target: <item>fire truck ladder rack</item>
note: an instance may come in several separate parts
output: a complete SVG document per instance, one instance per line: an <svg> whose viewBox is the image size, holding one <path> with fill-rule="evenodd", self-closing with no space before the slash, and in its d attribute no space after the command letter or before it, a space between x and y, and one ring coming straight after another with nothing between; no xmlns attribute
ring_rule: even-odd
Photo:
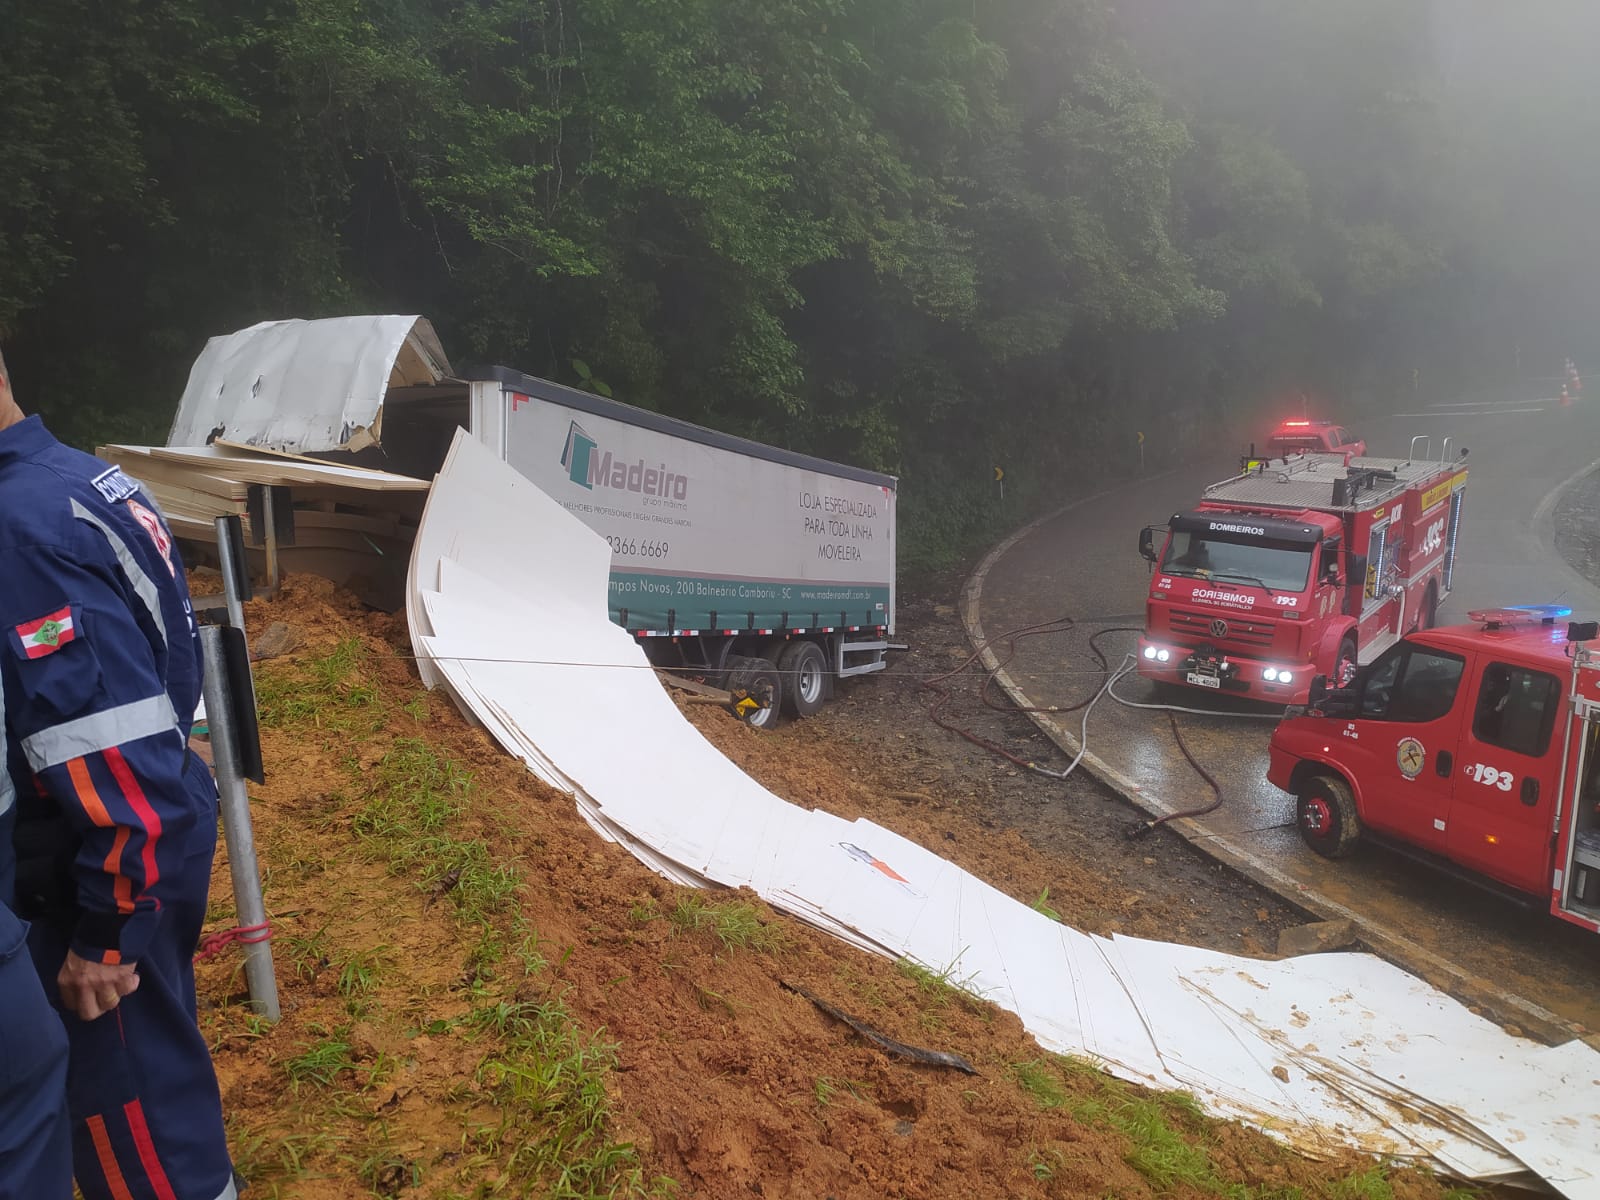
<svg viewBox="0 0 1600 1200"><path fill-rule="evenodd" d="M1390 459L1366 457L1347 460L1340 454L1306 454L1275 464L1263 463L1249 471L1205 487L1204 500L1286 508L1350 512L1369 508L1401 495L1409 486L1447 470L1449 465L1439 460Z"/></svg>

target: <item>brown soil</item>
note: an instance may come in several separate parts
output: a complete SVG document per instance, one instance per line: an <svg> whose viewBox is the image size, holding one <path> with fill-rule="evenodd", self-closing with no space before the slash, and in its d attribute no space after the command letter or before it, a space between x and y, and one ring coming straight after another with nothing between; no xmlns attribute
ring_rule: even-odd
<svg viewBox="0 0 1600 1200"><path fill-rule="evenodd" d="M284 1012L276 1027L255 1021L244 1005L240 949L231 946L199 966L202 1025L213 1042L236 1156L258 1194L303 1197L669 1194L708 1197L1037 1197L1203 1195L1240 1183L1260 1194L1351 1195L1353 1171L1374 1198L1440 1196L1430 1177L1357 1163L1311 1164L1245 1127L1201 1120L1178 1101L1157 1105L1205 1170L1173 1174L1141 1152L1116 1118L1139 1093L1044 1055L1011 1015L832 940L744 895L761 920L753 946L728 945L674 917L687 897L715 906L740 897L694 893L669 883L590 831L570 799L540 784L415 678L402 620L369 613L319 580L291 579L278 599L248 606L252 631L282 620L304 640L292 654L256 667L271 725L263 730L268 782L251 794ZM1264 954L1278 928L1304 919L1160 832L1132 843L1123 834L1133 817L1086 782L1065 785L1032 777L927 721L922 679L959 665L969 652L948 607L913 600L901 630L915 647L888 673L851 685L818 717L762 735L708 705L684 711L735 762L783 796L851 818L864 815L925 844L1022 900L1043 902L1073 924ZM472 775L457 812L433 826L379 827L390 765L420 745ZM899 1041L963 1055L977 1075L892 1058L785 986L796 984ZM484 872L504 870L516 886L502 904L472 909L463 883L438 869L462 844L482 847ZM969 691L950 711L990 736L1043 755L1025 720L983 708ZM545 1031L522 1058L492 1017L525 1014ZM609 1167L561 1180L559 1162L630 1142ZM218 855L211 924L233 923L227 858ZM314 701L285 717L284 698Z"/></svg>

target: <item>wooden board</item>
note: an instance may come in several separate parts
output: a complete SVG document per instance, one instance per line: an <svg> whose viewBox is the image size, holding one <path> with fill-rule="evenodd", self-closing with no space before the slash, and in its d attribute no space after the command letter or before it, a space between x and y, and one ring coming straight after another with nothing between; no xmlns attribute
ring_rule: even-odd
<svg viewBox="0 0 1600 1200"><path fill-rule="evenodd" d="M284 486L304 484L346 487L364 491L425 493L431 487L431 481L366 468L328 464L318 460L268 456L249 448L241 450L213 445L206 447L110 447L111 450L146 450L154 459L185 464L209 474L221 474L240 482Z"/></svg>

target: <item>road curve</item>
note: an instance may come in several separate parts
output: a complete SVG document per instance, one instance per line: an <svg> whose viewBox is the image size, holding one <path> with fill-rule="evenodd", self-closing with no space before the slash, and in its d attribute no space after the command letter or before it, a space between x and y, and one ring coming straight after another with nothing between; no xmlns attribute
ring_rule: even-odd
<svg viewBox="0 0 1600 1200"><path fill-rule="evenodd" d="M1331 863L1303 848L1293 824L1293 800L1265 782L1270 712L1197 694L1196 706L1231 709L1251 716L1181 715L1179 722L1190 751L1220 781L1226 801L1214 814L1173 824L1196 844L1316 915L1351 918L1371 948L1501 1018L1551 1039L1600 1031L1596 935L1515 906L1386 851L1369 847L1352 859ZM1097 631L1142 624L1149 569L1136 552L1137 530L1195 502L1203 485L1234 473L1237 460L1220 458L1114 488L1035 523L995 548L965 588L962 613L975 640L1065 615L1077 622L1068 633L1024 640L1001 680L1020 704L1071 706L1094 692L1102 680L1087 643ZM1362 425L1373 455L1404 456L1414 433L1430 433L1436 453L1444 435L1471 451L1455 590L1442 607L1440 623L1462 620L1469 607L1556 601L1600 617L1600 592L1564 564L1553 550L1550 510L1561 487L1594 466L1600 450L1600 410L1539 397L1441 404ZM1123 707L1106 699L1091 710L1084 766L1146 811L1162 815L1207 803L1210 792L1176 747L1165 714ZM1034 718L1065 752L1076 754L1082 713ZM1134 633L1106 633L1097 641L1115 666L1135 645ZM1154 701L1148 683L1130 673L1117 688L1129 700Z"/></svg>

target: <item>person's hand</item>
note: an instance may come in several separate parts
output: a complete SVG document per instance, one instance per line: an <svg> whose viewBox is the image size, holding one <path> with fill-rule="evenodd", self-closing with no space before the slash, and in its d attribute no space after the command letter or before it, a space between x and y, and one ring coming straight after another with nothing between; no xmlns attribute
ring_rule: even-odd
<svg viewBox="0 0 1600 1200"><path fill-rule="evenodd" d="M57 977L58 988L63 1005L83 1020L92 1021L116 1008L122 998L136 991L141 982L133 963L111 965L86 960L69 950Z"/></svg>

